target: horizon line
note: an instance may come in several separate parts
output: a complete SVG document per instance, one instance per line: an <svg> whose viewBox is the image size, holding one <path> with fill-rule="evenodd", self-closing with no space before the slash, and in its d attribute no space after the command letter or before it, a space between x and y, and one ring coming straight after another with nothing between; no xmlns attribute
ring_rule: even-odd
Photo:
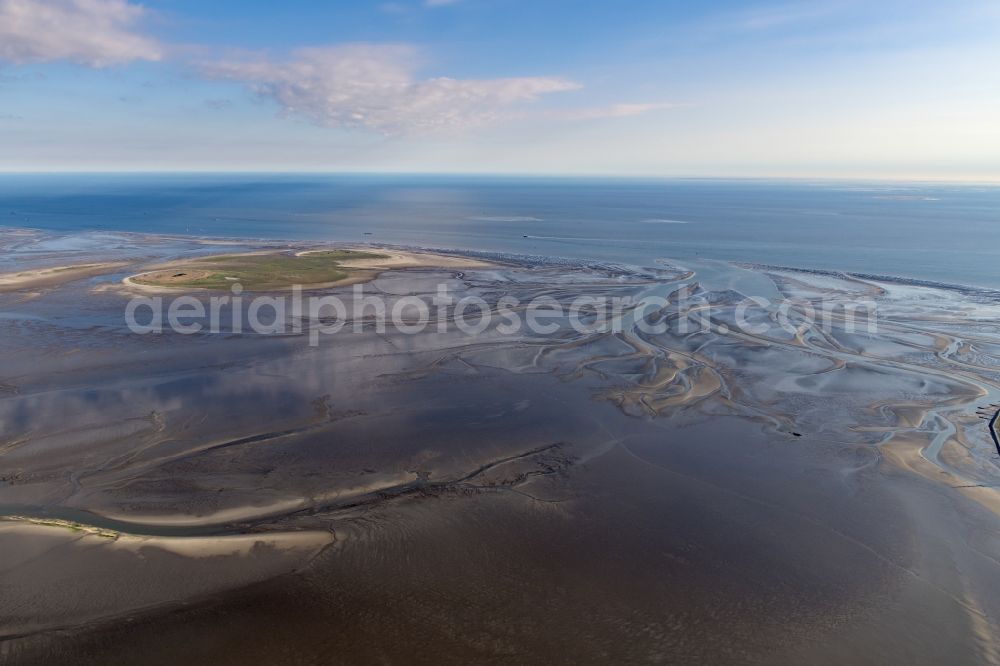
<svg viewBox="0 0 1000 666"><path fill-rule="evenodd" d="M352 176L429 177L502 178L544 179L688 181L735 181L750 182L773 181L806 183L811 182L856 182L910 184L989 185L1000 186L1000 175L981 177L960 177L889 175L882 176L816 175L706 175L656 174L590 173L451 171L322 170L314 169L202 169L196 168L182 169L8 169L0 167L0 176L71 176L187 175L268 176Z"/></svg>

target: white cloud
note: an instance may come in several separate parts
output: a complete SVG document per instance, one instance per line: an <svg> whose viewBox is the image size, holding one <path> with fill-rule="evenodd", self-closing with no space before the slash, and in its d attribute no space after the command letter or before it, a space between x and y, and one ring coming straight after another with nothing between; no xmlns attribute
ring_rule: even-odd
<svg viewBox="0 0 1000 666"><path fill-rule="evenodd" d="M424 5L428 7L438 7L456 4L462 0L424 0Z"/></svg>
<svg viewBox="0 0 1000 666"><path fill-rule="evenodd" d="M542 94L579 89L579 84L560 78L528 77L485 79L456 79L444 77L419 80L414 75L417 52L408 46L377 45L347 45L338 47L305 49L296 52L293 60L278 62L265 59L224 62L205 65L204 69L210 77L245 82L256 94L275 100L286 113L301 116L323 126L366 129L386 134L421 133L468 128L494 123L509 115L509 108L520 103L533 101Z"/></svg>
<svg viewBox="0 0 1000 666"><path fill-rule="evenodd" d="M147 11L141 6L130 4L124 0L0 0L0 59L20 63L68 60L94 67L101 67L136 60L158 60L161 56L161 48L155 41L134 32L134 28Z"/></svg>
<svg viewBox="0 0 1000 666"><path fill-rule="evenodd" d="M569 118L581 120L611 118L633 117L656 111L677 108L684 105L672 103L623 103L608 106L573 110L567 114Z"/></svg>
<svg viewBox="0 0 1000 666"><path fill-rule="evenodd" d="M827 19L842 7L835 5L813 2L802 4L797 3L758 8L740 14L737 18L737 27L747 30L769 30L797 24L813 22L823 19Z"/></svg>

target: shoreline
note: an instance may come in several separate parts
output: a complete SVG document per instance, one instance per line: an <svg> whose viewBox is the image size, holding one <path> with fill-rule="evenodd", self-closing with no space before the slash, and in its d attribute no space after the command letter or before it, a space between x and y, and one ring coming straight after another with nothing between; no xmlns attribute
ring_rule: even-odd
<svg viewBox="0 0 1000 666"><path fill-rule="evenodd" d="M736 266L759 271L777 271L843 278L848 278L908 286L954 291L968 295L979 296L991 296L995 299L1000 299L1000 288L942 282L911 277L827 269L806 268L753 262L729 262Z"/></svg>
<svg viewBox="0 0 1000 666"><path fill-rule="evenodd" d="M194 242L204 245L242 245L267 244L280 246L272 249L294 250L296 246L329 245L340 245L361 250L395 250L473 258L496 264L563 266L590 268L632 268L648 271L655 270L654 261L646 265L613 260L589 259L556 254L539 254L501 250L415 245L374 241L359 244L356 240L325 240L276 237L243 237L218 235L163 233L124 230L86 229L67 231L0 225L7 232L38 232L60 236L69 236L85 234L112 234L138 239L161 239ZM902 285L934 288L987 297L1000 300L1000 286L990 286L981 284L937 281L913 276L873 273L864 271L796 266L721 257L680 257L666 256L661 259L681 267L685 261L714 261L752 270L777 270L827 276L843 276Z"/></svg>

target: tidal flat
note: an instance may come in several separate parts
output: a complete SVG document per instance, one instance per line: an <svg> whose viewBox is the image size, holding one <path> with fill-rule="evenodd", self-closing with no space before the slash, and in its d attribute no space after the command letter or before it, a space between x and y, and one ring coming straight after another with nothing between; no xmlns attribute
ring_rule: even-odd
<svg viewBox="0 0 1000 666"><path fill-rule="evenodd" d="M497 308L504 297L570 302L584 295L640 300L654 294L668 304L647 313L625 308L618 330L587 332L553 317L554 330L504 332L496 321L474 335L439 322L416 334L362 321L310 346L308 330L274 336L231 330L139 335L126 327L122 313L135 292L125 279L164 264L223 254L328 251L319 244L231 241L104 232L66 235L20 229L0 234L0 659L6 663L208 662L435 663L1000 663L1000 505L998 453L982 411L1000 400L1000 293L868 276L666 258L651 267L487 255L382 267L363 288L391 305L403 298L432 299L441 285ZM358 298L350 286L333 286L318 293ZM847 315L873 303L875 314L860 323ZM398 256L400 248L372 247L370 252Z"/></svg>

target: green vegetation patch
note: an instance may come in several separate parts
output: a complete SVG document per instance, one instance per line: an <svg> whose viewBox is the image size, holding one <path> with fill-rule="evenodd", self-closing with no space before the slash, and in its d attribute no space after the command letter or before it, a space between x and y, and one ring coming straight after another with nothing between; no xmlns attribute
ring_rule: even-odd
<svg viewBox="0 0 1000 666"><path fill-rule="evenodd" d="M370 270L345 267L339 262L372 259L384 259L385 255L368 252L348 250L329 250L298 256L290 253L245 255L227 255L195 259L189 264L145 274L133 279L137 284L178 288L218 289L224 290L239 282L247 290L261 290L282 289L298 284L306 285L338 282L353 277L370 275Z"/></svg>

